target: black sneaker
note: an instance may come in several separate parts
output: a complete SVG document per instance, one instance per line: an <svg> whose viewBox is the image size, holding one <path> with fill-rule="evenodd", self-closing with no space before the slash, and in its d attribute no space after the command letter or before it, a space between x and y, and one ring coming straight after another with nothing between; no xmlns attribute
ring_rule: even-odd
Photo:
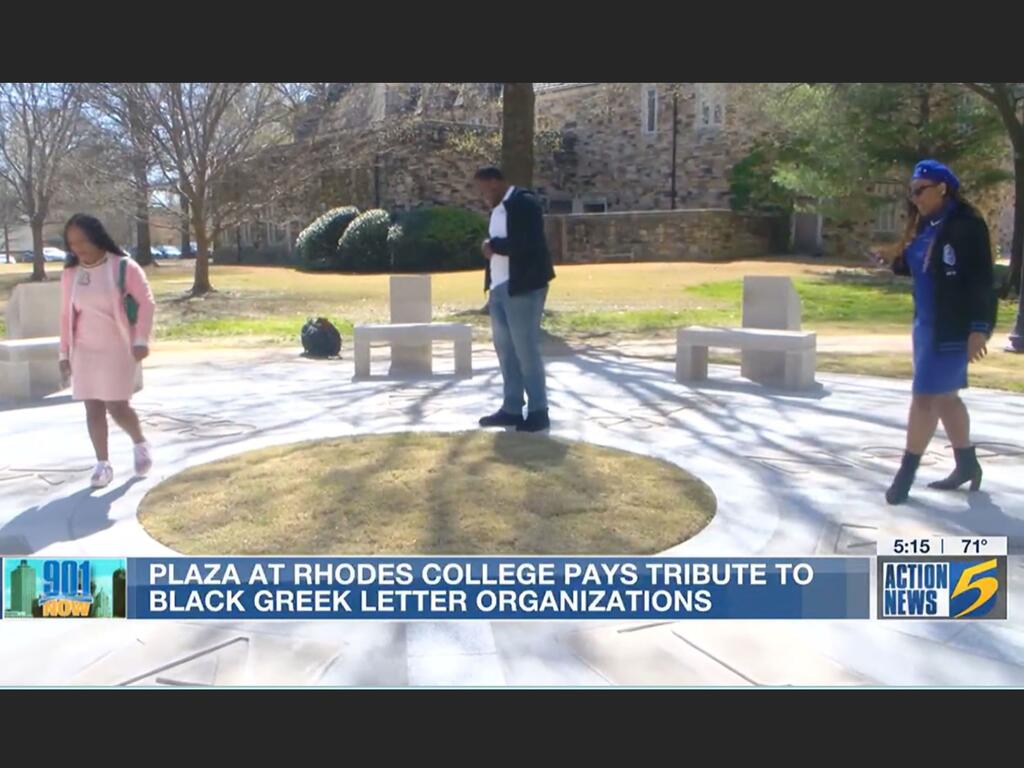
<svg viewBox="0 0 1024 768"><path fill-rule="evenodd" d="M539 432L550 428L550 422L547 408L543 410L533 411L528 413L527 417L522 423L517 426L516 430L520 432Z"/></svg>
<svg viewBox="0 0 1024 768"><path fill-rule="evenodd" d="M480 427L520 427L524 422L523 418L519 415L512 414L499 410L493 414L480 418L479 423Z"/></svg>

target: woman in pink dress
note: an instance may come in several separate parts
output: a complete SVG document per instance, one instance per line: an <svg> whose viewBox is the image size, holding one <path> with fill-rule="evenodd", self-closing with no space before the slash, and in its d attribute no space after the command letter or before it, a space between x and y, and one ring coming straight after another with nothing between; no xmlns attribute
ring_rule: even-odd
<svg viewBox="0 0 1024 768"><path fill-rule="evenodd" d="M108 435L107 412L134 442L134 468L136 476L145 476L153 466L150 449L143 435L137 414L130 406L131 395L142 387L141 361L148 356L155 304L144 270L116 245L99 220L89 215L76 214L65 225L65 240L69 257L62 274L60 367L65 380L70 376L73 399L85 402L88 430L97 458L97 464L91 479L92 487L104 487L113 480L113 471L108 459ZM125 304L133 301L137 308L131 318Z"/></svg>

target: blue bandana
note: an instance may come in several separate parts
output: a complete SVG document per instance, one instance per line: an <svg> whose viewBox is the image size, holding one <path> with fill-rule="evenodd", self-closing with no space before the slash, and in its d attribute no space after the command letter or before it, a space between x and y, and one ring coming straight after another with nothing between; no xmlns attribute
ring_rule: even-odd
<svg viewBox="0 0 1024 768"><path fill-rule="evenodd" d="M959 180L956 176L947 166L933 159L927 159L919 162L915 167L912 175L912 179L926 179L938 183L946 183L950 190L955 190L959 188L960 184Z"/></svg>

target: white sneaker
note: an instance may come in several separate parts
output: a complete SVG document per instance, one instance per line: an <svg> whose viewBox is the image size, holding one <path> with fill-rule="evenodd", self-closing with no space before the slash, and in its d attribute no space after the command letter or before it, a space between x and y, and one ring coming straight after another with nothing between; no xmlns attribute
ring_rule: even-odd
<svg viewBox="0 0 1024 768"><path fill-rule="evenodd" d="M153 463L149 445L146 441L134 445L134 470L137 477L145 477L152 468Z"/></svg>
<svg viewBox="0 0 1024 768"><path fill-rule="evenodd" d="M108 461L99 461L96 466L89 482L93 488L101 488L110 484L113 479L113 472L112 467Z"/></svg>

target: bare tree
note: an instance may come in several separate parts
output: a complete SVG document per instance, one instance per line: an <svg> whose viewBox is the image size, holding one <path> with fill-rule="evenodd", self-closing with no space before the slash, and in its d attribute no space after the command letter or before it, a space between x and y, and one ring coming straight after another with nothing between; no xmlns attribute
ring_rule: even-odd
<svg viewBox="0 0 1024 768"><path fill-rule="evenodd" d="M32 233L34 257L32 280L46 279L43 255L43 227L53 200L62 182L63 166L69 154L74 151L80 138L81 97L82 87L75 83L0 83L0 176L15 192L22 212L28 219Z"/></svg>
<svg viewBox="0 0 1024 768"><path fill-rule="evenodd" d="M324 128L332 107L350 88L350 83L275 83L267 110L264 137L257 148L241 162L234 164L214 181L209 202L211 244L224 232L234 230L236 243L240 253L239 228L245 223L269 224L287 231L291 221L302 218L316 207L320 191L326 179L348 165L344 159L349 148L344 140ZM388 120L387 127L376 137L378 148L409 140L403 128L409 120Z"/></svg>
<svg viewBox="0 0 1024 768"><path fill-rule="evenodd" d="M100 176L110 177L112 171L117 175L110 180L123 185L125 179L116 173L126 166L129 170L127 187L130 199L126 201L133 211L137 247L135 258L142 265L152 264L150 225L149 216L152 193L150 178L154 163L148 116L145 107L143 85L131 83L99 83L86 86L86 111L123 162L95 169Z"/></svg>
<svg viewBox="0 0 1024 768"><path fill-rule="evenodd" d="M281 100L274 85L243 83L166 83L145 85L142 90L155 158L164 177L188 203L188 213L197 246L193 295L200 295L212 290L209 274L210 247L216 235L211 194L217 182L265 148L281 141Z"/></svg>

